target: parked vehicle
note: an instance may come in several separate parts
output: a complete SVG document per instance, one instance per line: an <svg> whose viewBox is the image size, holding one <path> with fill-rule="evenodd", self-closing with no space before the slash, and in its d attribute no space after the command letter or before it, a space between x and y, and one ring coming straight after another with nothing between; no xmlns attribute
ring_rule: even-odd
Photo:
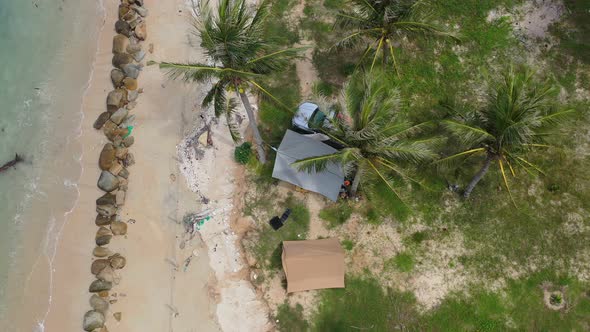
<svg viewBox="0 0 590 332"><path fill-rule="evenodd" d="M310 102L305 102L300 104L297 110L295 115L292 120L292 124L295 129L304 133L317 133L321 132L322 127L330 125L330 119L334 116L332 111L324 113L317 104Z"/></svg>

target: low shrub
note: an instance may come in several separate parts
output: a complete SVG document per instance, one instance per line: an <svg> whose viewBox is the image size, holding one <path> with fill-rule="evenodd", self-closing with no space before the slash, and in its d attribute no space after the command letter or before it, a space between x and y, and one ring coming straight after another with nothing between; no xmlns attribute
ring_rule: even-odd
<svg viewBox="0 0 590 332"><path fill-rule="evenodd" d="M251 157L252 153L252 146L250 142L245 142L239 146L235 148L234 155L235 161L243 165L246 165L249 161Z"/></svg>

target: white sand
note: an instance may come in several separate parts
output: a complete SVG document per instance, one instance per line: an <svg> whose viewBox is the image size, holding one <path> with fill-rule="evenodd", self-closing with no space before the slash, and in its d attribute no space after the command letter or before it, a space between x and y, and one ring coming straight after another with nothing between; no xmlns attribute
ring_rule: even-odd
<svg viewBox="0 0 590 332"><path fill-rule="evenodd" d="M177 143L182 136L183 128L187 123L183 119L191 116L195 93L194 89L177 82L167 82L158 67L147 67L139 78L139 84L145 91L139 98L138 106L131 112L136 115L135 143L130 150L135 156L136 164L129 169L131 174L127 201L122 211L123 220L135 219L137 223L129 225L128 237L114 237L109 246L127 257L127 266L119 272L123 280L110 291L117 294L117 302L111 306L107 321L108 331L218 331L214 315L214 308L209 299L209 283L210 275L206 253L197 239L190 242L184 250L179 249L177 236L183 228L172 220L180 220L187 210L198 210L197 196L187 191L183 181L172 181L171 173L178 177L178 169L175 159ZM84 169L80 182L80 200L64 230L56 258L52 306L46 321L46 331L77 331L81 329L83 313L90 309L88 302L88 286L93 279L89 271L96 227L94 223L95 199L102 194L95 186L99 173L97 162L99 152L106 140L102 133L90 127L98 115L104 111L106 95L112 88L109 77L113 31L118 0L106 0L107 12L106 27L100 38L94 77L84 101L85 118L82 127L83 132L80 140L84 147L83 165ZM188 45L189 21L185 15L188 11L183 0L165 1L146 0L145 5L150 11L147 21L148 35L144 48L153 42L155 51L145 59L181 61L199 58L198 51ZM196 249L199 256L193 259L186 272L174 272L166 258L180 263ZM122 312L122 320L118 324L112 316L114 312ZM180 314L173 318L172 307Z"/></svg>
<svg viewBox="0 0 590 332"><path fill-rule="evenodd" d="M220 118L219 125L212 124L212 133L213 147L205 147L200 143L196 143L195 133L199 132L198 128L185 139L179 146L179 158L181 162L181 168L188 184L196 191L200 193L211 202L205 207L211 211L211 220L206 222L200 232L203 240L207 246L211 264L218 282L216 291L219 298L217 306L217 317L221 328L225 331L265 331L271 328L267 315L267 308L265 303L257 298L256 293L249 280L242 278L248 273L241 273L248 267L242 255L238 236L231 227L234 195L237 185L235 179L236 165L233 159L233 152L235 147L224 120ZM204 155L198 160L191 142L195 142L196 147L204 150ZM243 121L241 128L243 132L247 125L247 121ZM212 117L208 113L208 120Z"/></svg>

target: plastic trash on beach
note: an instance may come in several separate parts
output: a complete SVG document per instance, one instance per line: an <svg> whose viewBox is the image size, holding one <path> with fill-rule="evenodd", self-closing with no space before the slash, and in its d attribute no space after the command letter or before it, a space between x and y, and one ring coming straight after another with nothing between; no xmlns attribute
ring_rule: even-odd
<svg viewBox="0 0 590 332"><path fill-rule="evenodd" d="M205 223L211 219L211 216L209 215L210 211L207 210L200 213L190 213L186 214L183 218L183 223L185 227L186 232L192 234L199 230L203 227Z"/></svg>
<svg viewBox="0 0 590 332"><path fill-rule="evenodd" d="M122 138L125 138L131 135L131 134L133 130L133 126L129 126L127 127L128 131L128 133Z"/></svg>

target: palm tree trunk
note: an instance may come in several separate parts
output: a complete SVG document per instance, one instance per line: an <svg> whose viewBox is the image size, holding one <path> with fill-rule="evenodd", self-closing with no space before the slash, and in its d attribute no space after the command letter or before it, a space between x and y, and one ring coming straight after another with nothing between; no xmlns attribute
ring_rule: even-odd
<svg viewBox="0 0 590 332"><path fill-rule="evenodd" d="M484 164L480 170L473 178L466 188L463 194L463 198L468 198L470 195L472 191L478 183L485 175L488 171L491 164L491 163L495 158L493 155L489 154L488 155L484 163Z"/></svg>
<svg viewBox="0 0 590 332"><path fill-rule="evenodd" d="M246 94L240 91L238 86L236 86L236 91L239 95L242 102L244 106L249 120L249 124L251 129L253 133L254 139L256 146L259 161L263 164L267 163L266 162L266 154L264 148L263 141L257 126L256 118L253 111L250 103Z"/></svg>
<svg viewBox="0 0 590 332"><path fill-rule="evenodd" d="M383 47L383 53L382 62L383 70L385 70L387 66L387 63L389 52L387 47Z"/></svg>
<svg viewBox="0 0 590 332"><path fill-rule="evenodd" d="M359 174L361 173L358 169L353 180L352 186L351 189L351 196L355 198L360 182L361 175Z"/></svg>

